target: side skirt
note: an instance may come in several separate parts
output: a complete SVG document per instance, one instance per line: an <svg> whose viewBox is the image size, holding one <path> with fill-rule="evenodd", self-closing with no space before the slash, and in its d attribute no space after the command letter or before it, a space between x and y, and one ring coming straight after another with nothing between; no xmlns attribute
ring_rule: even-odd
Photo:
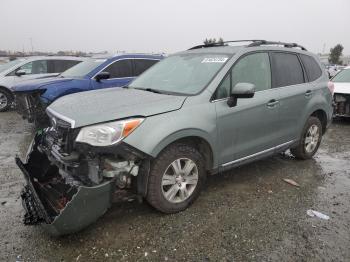
<svg viewBox="0 0 350 262"><path fill-rule="evenodd" d="M282 152L292 147L297 144L298 140L293 140L288 142L287 142L277 146L262 151L230 162L223 164L219 167L217 171L219 172L223 172L235 167L236 167L265 158L273 155L277 153Z"/></svg>

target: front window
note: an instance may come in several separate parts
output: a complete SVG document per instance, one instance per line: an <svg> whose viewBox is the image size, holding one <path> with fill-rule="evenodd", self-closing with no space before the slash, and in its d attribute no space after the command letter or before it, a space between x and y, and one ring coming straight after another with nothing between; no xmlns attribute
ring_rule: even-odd
<svg viewBox="0 0 350 262"><path fill-rule="evenodd" d="M116 78L120 78L133 77L132 70L132 61L129 59L125 59L123 60L117 61L110 65L105 69L104 68L103 72L108 72L110 75L110 79Z"/></svg>
<svg viewBox="0 0 350 262"><path fill-rule="evenodd" d="M238 61L230 72L226 77L221 83L218 88L216 92L216 99L227 98L230 94L231 90L239 83L250 83L255 85L256 91L260 91L267 90L271 88L271 73L270 66L269 57L267 53L254 53L244 57Z"/></svg>
<svg viewBox="0 0 350 262"><path fill-rule="evenodd" d="M17 69L16 71L21 70L22 70L27 74L25 75L38 74L44 74L48 73L47 66L47 61L45 60L39 60L37 61L33 61L26 64Z"/></svg>
<svg viewBox="0 0 350 262"><path fill-rule="evenodd" d="M220 54L190 54L181 54L172 56L165 59L153 66L133 82L128 87L142 89L150 89L155 90L161 93L173 93L185 95L193 95L199 93L211 80L227 61L229 57L228 55Z"/></svg>
<svg viewBox="0 0 350 262"><path fill-rule="evenodd" d="M336 75L332 80L332 82L350 82L350 69L345 69L343 70Z"/></svg>
<svg viewBox="0 0 350 262"><path fill-rule="evenodd" d="M106 59L89 59L87 60L82 62L75 66L74 66L63 73L59 76L70 78L82 78L88 74L94 69L106 61Z"/></svg>

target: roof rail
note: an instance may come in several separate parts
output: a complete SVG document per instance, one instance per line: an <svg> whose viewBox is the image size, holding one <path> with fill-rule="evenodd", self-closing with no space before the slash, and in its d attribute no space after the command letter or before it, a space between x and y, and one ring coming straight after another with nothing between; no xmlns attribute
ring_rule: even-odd
<svg viewBox="0 0 350 262"><path fill-rule="evenodd" d="M226 41L222 42L199 45L192 47L189 49L187 50L191 50L205 48L211 47L228 46L228 43L250 42L253 42L246 47L252 47L266 45L280 45L289 48L299 48L302 50L306 51L308 50L304 47L295 43L289 43L272 41L262 40L236 40L232 41Z"/></svg>
<svg viewBox="0 0 350 262"><path fill-rule="evenodd" d="M192 47L189 49L188 50L198 49L203 48L211 47L224 46L228 46L228 43L232 43L247 42L257 42L266 41L264 40L235 40L233 41L226 41L213 43L201 45L199 45Z"/></svg>
<svg viewBox="0 0 350 262"><path fill-rule="evenodd" d="M298 43L293 43L277 42L273 41L259 40L261 41L256 41L248 45L248 47L252 47L266 45L279 45L283 46L287 48L300 48L302 50L307 51L307 49L306 48L302 46L297 44Z"/></svg>

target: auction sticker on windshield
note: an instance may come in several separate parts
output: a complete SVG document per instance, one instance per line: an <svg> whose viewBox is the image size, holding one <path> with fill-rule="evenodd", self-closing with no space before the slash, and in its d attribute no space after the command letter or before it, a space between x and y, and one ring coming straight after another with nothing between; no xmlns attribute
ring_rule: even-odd
<svg viewBox="0 0 350 262"><path fill-rule="evenodd" d="M226 62L228 58L222 57L214 57L212 58L204 58L201 63L224 63Z"/></svg>

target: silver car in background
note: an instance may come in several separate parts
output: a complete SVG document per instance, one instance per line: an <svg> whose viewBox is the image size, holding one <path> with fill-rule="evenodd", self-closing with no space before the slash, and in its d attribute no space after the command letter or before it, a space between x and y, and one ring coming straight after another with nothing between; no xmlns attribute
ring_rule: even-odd
<svg viewBox="0 0 350 262"><path fill-rule="evenodd" d="M20 58L0 65L0 112L8 110L11 106L14 100L11 88L16 84L23 81L33 79L45 77L52 77L56 76L84 60L84 58L76 57L51 56L49 57L32 57Z"/></svg>
<svg viewBox="0 0 350 262"><path fill-rule="evenodd" d="M350 66L348 66L340 72L334 76L331 80L334 84L334 116L345 117L350 117Z"/></svg>

